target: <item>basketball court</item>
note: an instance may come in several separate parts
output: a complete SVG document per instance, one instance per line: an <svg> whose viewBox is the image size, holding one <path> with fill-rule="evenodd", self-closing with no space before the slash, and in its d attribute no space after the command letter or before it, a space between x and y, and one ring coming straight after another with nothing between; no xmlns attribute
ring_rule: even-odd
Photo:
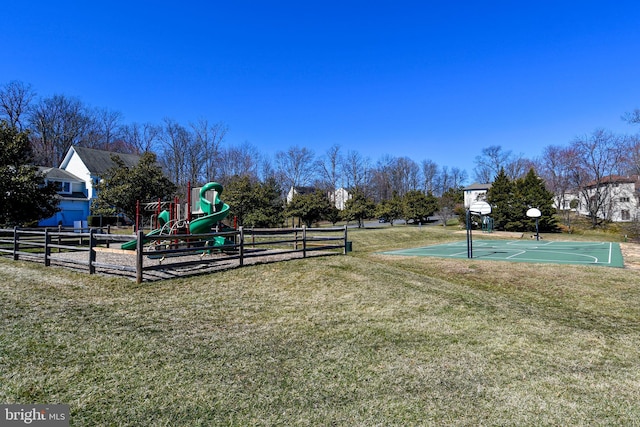
<svg viewBox="0 0 640 427"><path fill-rule="evenodd" d="M607 242L536 241L514 240L474 240L471 258L481 260L490 260L537 263L571 264L594 265L623 268L624 264L619 244ZM469 258L468 241L450 243L403 250L383 252L388 255L411 256L426 256L448 258Z"/></svg>

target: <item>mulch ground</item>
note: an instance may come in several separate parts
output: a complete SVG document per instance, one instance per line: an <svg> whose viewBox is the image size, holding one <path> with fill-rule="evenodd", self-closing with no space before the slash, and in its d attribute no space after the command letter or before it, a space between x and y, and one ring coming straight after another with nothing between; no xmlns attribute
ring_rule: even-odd
<svg viewBox="0 0 640 427"><path fill-rule="evenodd" d="M241 267L237 254L227 254L219 252L214 252L210 254L195 254L162 258L156 257L144 257L143 264L145 268L150 266L159 267L158 269L143 271L144 281L151 281L209 273ZM103 250L96 253L96 273L101 274L124 276L136 280L136 261L135 252L118 250L108 251ZM257 249L245 250L243 266L279 262L303 258L303 253L271 249L267 250ZM51 253L51 264L88 272L88 252ZM340 253L327 251L307 251L306 256L310 257L331 255Z"/></svg>

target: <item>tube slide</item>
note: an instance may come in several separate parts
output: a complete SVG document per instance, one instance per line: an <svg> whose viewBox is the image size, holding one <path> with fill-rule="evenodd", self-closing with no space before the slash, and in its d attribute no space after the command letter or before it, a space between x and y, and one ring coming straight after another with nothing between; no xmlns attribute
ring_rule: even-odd
<svg viewBox="0 0 640 427"><path fill-rule="evenodd" d="M221 184L214 182L209 182L200 189L200 206L202 211L208 215L192 220L189 225L189 232L192 234L201 234L210 232L213 227L227 216L229 212L229 205L220 201L219 196L222 192L223 188ZM161 227L153 230L146 235L153 236L160 234L164 226L169 220L169 211L162 211L158 216L158 221ZM136 250L137 239L122 244L120 249L129 250ZM215 192L214 202L213 203L206 199L206 192L213 189Z"/></svg>
<svg viewBox="0 0 640 427"><path fill-rule="evenodd" d="M218 222L225 218L229 212L229 205L220 201L219 196L222 192L223 188L221 184L214 182L210 182L201 188L200 193L200 204L201 210L207 214L207 215L191 221L189 225L189 231L193 234L200 234L210 232L211 228ZM205 196L207 191L214 190L215 192L214 202L212 204Z"/></svg>

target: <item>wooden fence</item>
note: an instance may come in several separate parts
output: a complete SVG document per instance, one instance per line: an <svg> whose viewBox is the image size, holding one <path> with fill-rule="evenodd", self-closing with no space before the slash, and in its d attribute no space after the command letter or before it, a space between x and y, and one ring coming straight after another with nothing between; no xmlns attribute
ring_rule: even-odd
<svg viewBox="0 0 640 427"><path fill-rule="evenodd" d="M248 259L269 257L299 254L304 258L313 255L345 254L351 250L351 243L347 239L347 226L331 228L307 228L267 229L240 228L236 230L202 234L147 236L141 231L134 235L111 234L108 229L24 229L20 228L0 229L0 256L12 256L14 260L42 261L46 267L52 263L86 269L93 275L97 269L107 272L119 271L134 274L138 284L143 281L145 272L176 270L190 267L233 262L237 266L243 266ZM120 249L120 244L137 238L136 251Z"/></svg>

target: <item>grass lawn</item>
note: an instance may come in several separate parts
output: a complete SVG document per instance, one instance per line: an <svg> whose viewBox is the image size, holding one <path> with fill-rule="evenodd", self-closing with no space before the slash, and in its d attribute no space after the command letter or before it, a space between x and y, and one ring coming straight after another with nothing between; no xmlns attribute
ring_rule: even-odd
<svg viewBox="0 0 640 427"><path fill-rule="evenodd" d="M72 426L119 425L201 426L220 425L400 425L640 425L640 276L638 271L612 268L388 256L383 251L465 239L439 227L395 227L350 232L354 251L347 256L335 256L253 266L202 276L137 285L125 278L88 275L58 268L0 258L0 403L65 403L70 405Z"/></svg>

